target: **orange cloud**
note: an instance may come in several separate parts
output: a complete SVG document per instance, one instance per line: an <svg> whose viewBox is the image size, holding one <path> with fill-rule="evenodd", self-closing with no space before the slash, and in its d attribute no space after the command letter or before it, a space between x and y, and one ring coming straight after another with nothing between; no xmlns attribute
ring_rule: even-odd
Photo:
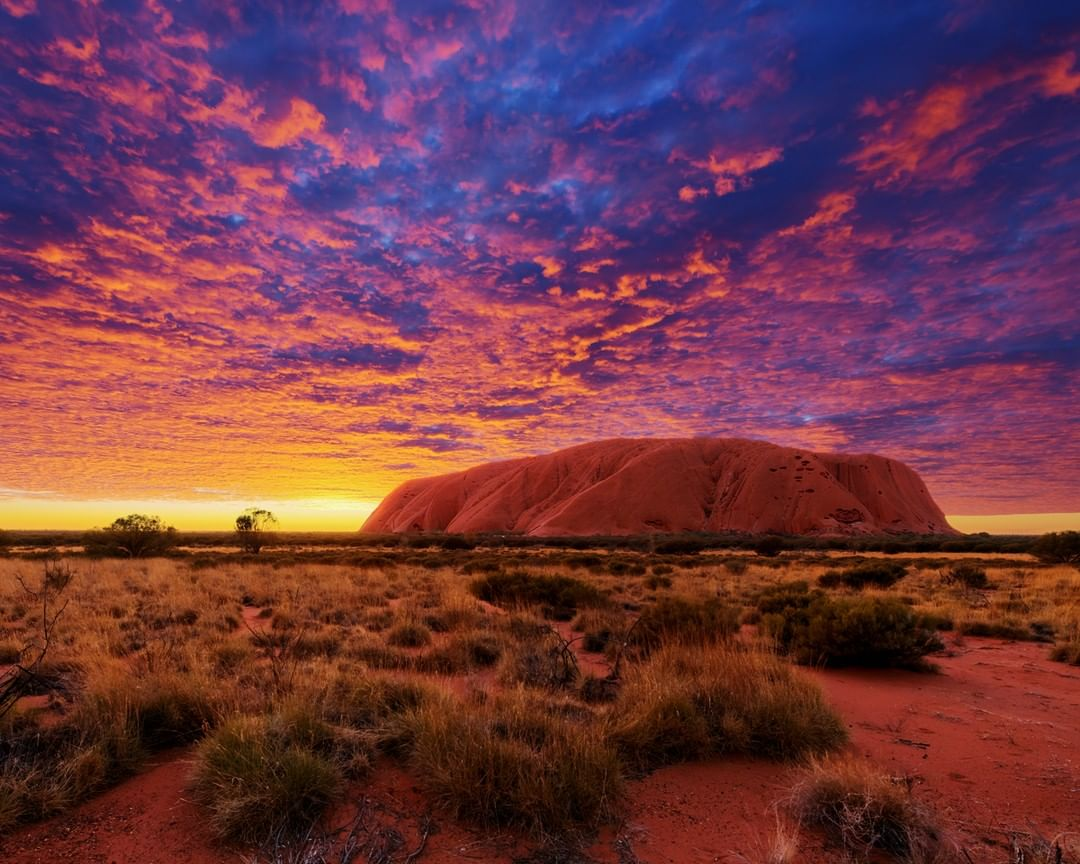
<svg viewBox="0 0 1080 864"><path fill-rule="evenodd" d="M934 182L968 183L993 157L1017 143L1014 139L994 140L991 134L1035 98L1074 97L1080 89L1080 72L1073 73L1077 55L1072 51L1011 68L992 67L966 70L948 81L935 85L915 101L887 109L875 105L877 112L862 112L884 118L881 126L863 138L862 147L848 159L861 171L875 176L875 185L888 186L923 177Z"/></svg>
<svg viewBox="0 0 1080 864"><path fill-rule="evenodd" d="M770 147L762 149L729 154L717 151L710 153L707 160L690 162L695 167L705 171L714 176L713 189L716 195L723 196L739 189L746 188L751 184L750 175L780 160L784 154L781 147ZM681 200L693 200L697 193L692 187L684 186L680 191L679 196Z"/></svg>
<svg viewBox="0 0 1080 864"><path fill-rule="evenodd" d="M697 198L709 195L709 190L704 187L693 187L688 185L684 185L679 189L678 194L679 200L688 203L693 201Z"/></svg>
<svg viewBox="0 0 1080 864"><path fill-rule="evenodd" d="M294 144L304 139L320 134L325 124L325 118L313 104L296 97L290 99L288 113L276 120L265 122L256 127L252 135L253 139L262 146L277 148Z"/></svg>
<svg viewBox="0 0 1080 864"><path fill-rule="evenodd" d="M37 0L0 0L0 6L13 17L20 18L33 14L37 11Z"/></svg>
<svg viewBox="0 0 1080 864"><path fill-rule="evenodd" d="M799 225L780 230L780 236L790 236L800 232L807 231L823 226L835 224L855 208L856 200L855 195L849 192L838 192L828 194L819 200L817 210Z"/></svg>

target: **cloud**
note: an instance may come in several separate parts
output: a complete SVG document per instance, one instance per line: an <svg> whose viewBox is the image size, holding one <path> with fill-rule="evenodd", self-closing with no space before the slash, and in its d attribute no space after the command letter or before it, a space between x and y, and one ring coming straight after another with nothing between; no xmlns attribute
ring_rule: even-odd
<svg viewBox="0 0 1080 864"><path fill-rule="evenodd" d="M1080 138L1066 121L1080 96L1080 18L1070 8L982 4L961 10L858 8L830 1L810 9L755 5L721 11L681 2L628 5L488 2L285 4L272 13L250 5L3 2L0 20L0 441L0 475L13 500L45 485L59 496L146 498L196 486L256 498L380 496L403 478L615 435L740 435L808 446L880 451L911 461L946 507L973 512L1003 499L1023 509L1080 510L1076 275L1080 268Z"/></svg>

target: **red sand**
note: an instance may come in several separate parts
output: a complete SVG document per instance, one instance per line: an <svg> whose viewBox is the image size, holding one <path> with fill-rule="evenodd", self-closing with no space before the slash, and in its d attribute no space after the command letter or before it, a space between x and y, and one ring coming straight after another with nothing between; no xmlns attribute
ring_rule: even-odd
<svg viewBox="0 0 1080 864"><path fill-rule="evenodd" d="M941 661L942 675L867 670L813 672L852 729L853 747L893 775L913 777L917 794L934 805L975 862L1006 862L1008 833L1036 828L1048 837L1080 828L1080 670L1046 660L1046 646L969 638ZM631 784L625 825L604 833L589 853L604 862L628 862L627 849L648 864L736 861L766 849L774 827L773 803L786 794L797 771L789 766L739 759L669 767ZM67 860L90 862L224 862L237 860L236 852L215 846L206 829L204 814L183 798L189 766L183 754L174 755L64 817L21 830L0 841L0 860L14 864L39 864ZM428 810L412 779L392 766L381 766L371 784L354 792L357 798L366 793L378 819L402 832L407 853L418 840L419 818ZM438 827L418 861L448 864L452 861L509 862L519 847L508 837L486 840L479 834L436 815ZM835 850L824 850L821 839L807 832L799 861L835 862Z"/></svg>
<svg viewBox="0 0 1080 864"><path fill-rule="evenodd" d="M520 532L534 536L607 535L691 531L771 532L793 534L954 533L918 475L903 463L874 455L818 454L759 441L699 438L642 440L615 439L591 443L541 456L482 465L462 472L409 481L389 494L364 524L363 531Z"/></svg>

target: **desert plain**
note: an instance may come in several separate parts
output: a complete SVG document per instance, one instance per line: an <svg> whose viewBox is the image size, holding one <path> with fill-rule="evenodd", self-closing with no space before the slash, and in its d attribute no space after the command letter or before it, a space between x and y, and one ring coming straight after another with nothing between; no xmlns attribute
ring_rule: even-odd
<svg viewBox="0 0 1080 864"><path fill-rule="evenodd" d="M230 546L230 536L203 535L164 557L125 560L87 557L76 547L15 546L0 562L0 645L6 663L48 631L48 651L25 694L4 718L0 808L0 847L5 861L156 861L587 862L1070 861L1077 853L1080 728L1080 570L1019 551L985 551L1001 538L924 538L910 550L881 552L875 540L724 544L699 535L516 541L461 535L285 536L255 556Z"/></svg>

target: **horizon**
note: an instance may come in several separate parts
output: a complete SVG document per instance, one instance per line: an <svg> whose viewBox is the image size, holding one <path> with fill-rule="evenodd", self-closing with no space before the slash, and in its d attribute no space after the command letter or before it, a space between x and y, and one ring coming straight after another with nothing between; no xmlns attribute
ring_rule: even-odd
<svg viewBox="0 0 1080 864"><path fill-rule="evenodd" d="M249 506L258 506L272 511L278 519L277 531L302 533L330 533L359 532L365 520L379 505L380 501L326 502L315 504L309 500L292 501L220 502L209 508L205 501L94 500L83 502L67 502L59 509L54 502L34 502L43 506L25 507L16 514L0 514L4 528L13 531L86 531L107 526L116 518L135 513L161 517L165 523L182 532L218 532L229 534L236 516ZM965 534L1022 535L1036 536L1047 533L1080 529L1080 513L1035 513L1031 514L995 514L991 515L945 514L951 526ZM54 522L47 524L36 520L50 518ZM96 521L86 521L98 515L104 517Z"/></svg>
<svg viewBox="0 0 1080 864"><path fill-rule="evenodd" d="M1066 7L917 2L886 10L845 5L710 8L684 2L579 5L464 2L327 3L304 9L240 1L226 8L170 2L141 6L0 0L0 85L8 103L0 146L0 528L104 525L129 511L157 513L178 526L207 526L260 502L302 530L352 530L401 481L610 437L743 436L811 450L881 453L913 467L956 527L975 532L987 526L1080 527L1080 308L1074 299L1080 260L1080 143L1067 122L1080 103L1080 12Z"/></svg>

